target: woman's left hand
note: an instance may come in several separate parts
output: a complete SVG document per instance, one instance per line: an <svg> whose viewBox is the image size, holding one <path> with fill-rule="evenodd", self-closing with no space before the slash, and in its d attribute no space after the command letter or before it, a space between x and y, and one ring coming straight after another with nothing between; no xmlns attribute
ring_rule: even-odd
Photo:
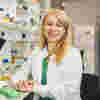
<svg viewBox="0 0 100 100"><path fill-rule="evenodd" d="M28 92L32 91L33 83L33 81L31 80L20 80L16 82L16 88L22 92Z"/></svg>

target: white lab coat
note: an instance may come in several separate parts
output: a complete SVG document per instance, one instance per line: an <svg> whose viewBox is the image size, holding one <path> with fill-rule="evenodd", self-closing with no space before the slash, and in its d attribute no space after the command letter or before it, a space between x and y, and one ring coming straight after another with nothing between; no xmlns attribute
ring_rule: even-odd
<svg viewBox="0 0 100 100"><path fill-rule="evenodd" d="M67 51L67 56L64 57L60 64L56 64L55 62L56 58L55 56L51 56L50 59L50 61L48 65L47 80L47 84L48 82L47 86L52 94L56 97L56 100L81 100L80 97L80 84L81 80L82 66L80 53L78 49L76 48L69 47ZM40 84L41 80L41 74L42 62L43 58L47 56L48 54L48 53L47 49L44 49L40 50L40 52L37 52L37 55L33 55L32 58L31 56L29 62L25 64L24 73L23 73L21 72L23 71L16 73L16 75L12 78L15 79L19 80L21 77L21 79L25 79L24 76L25 73L26 77L28 73L32 73L33 79L38 81ZM21 75L21 73L23 74Z"/></svg>
<svg viewBox="0 0 100 100"><path fill-rule="evenodd" d="M80 84L81 80L82 66L80 53L78 49L76 48L69 47L67 51L68 53L68 55L64 57L61 63L60 64L56 64L55 61L56 61L56 57L55 56L51 56L50 59L50 61L48 65L47 80L48 85L47 83L47 85L52 94L56 97L57 100L81 100L80 97ZM28 73L31 72L34 79L35 80L37 80L40 84L41 80L41 74L42 62L43 58L47 56L48 54L47 49L42 49L38 55L33 56L32 59L32 66L27 66L26 70L27 70Z"/></svg>
<svg viewBox="0 0 100 100"><path fill-rule="evenodd" d="M10 8L8 11L8 12L11 18L12 17L16 17L16 8Z"/></svg>

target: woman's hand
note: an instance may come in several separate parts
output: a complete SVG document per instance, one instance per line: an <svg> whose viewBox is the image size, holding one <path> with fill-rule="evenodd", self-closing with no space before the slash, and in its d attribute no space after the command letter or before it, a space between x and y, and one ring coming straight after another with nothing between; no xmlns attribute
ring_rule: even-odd
<svg viewBox="0 0 100 100"><path fill-rule="evenodd" d="M42 97L53 96L53 94L52 94L50 89L49 89L48 85L42 85L36 82L35 82L33 90L34 94L35 92L36 94L41 96Z"/></svg>
<svg viewBox="0 0 100 100"><path fill-rule="evenodd" d="M16 87L19 91L24 92L28 92L32 91L33 84L34 84L32 80L18 80L16 83Z"/></svg>

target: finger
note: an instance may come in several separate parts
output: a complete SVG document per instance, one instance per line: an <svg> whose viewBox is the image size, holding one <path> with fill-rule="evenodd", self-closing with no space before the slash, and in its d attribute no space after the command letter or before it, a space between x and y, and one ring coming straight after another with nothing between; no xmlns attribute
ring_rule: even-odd
<svg viewBox="0 0 100 100"><path fill-rule="evenodd" d="M24 83L24 81L23 80L19 80L16 85L18 89L21 89L23 87Z"/></svg>

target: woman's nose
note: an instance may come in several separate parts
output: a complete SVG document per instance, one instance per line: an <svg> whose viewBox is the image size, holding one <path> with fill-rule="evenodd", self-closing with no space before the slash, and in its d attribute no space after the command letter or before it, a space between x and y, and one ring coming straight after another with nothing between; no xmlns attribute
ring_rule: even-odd
<svg viewBox="0 0 100 100"><path fill-rule="evenodd" d="M56 31L56 25L52 25L51 28L52 31Z"/></svg>

